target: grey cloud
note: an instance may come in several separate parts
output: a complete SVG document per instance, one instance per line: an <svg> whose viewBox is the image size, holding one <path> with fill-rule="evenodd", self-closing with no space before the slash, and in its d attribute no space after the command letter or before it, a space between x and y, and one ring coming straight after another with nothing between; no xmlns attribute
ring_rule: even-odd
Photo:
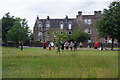
<svg viewBox="0 0 120 80"><path fill-rule="evenodd" d="M28 20L28 23L31 29L32 29L37 15L39 15L40 18L46 18L47 14L48 16L49 14L50 18L64 18L66 14L67 15L69 16L67 17L71 17L75 18L77 14L78 11L82 11L84 15L85 14L92 13L93 15L93 11L96 10L102 10L102 9L107 7L112 0L102 0L98 1L92 0L71 0L73 1L69 0L3 0L1 1L0 10L1 10L0 13L1 13L0 16L1 18L5 13L9 12L13 15L18 17L25 18Z"/></svg>

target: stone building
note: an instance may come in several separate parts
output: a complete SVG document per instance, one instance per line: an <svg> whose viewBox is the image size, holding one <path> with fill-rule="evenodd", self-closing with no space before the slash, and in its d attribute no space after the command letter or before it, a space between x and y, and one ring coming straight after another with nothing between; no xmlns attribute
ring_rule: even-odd
<svg viewBox="0 0 120 80"><path fill-rule="evenodd" d="M94 11L94 15L82 15L82 11L79 11L76 17L77 18L68 18L68 16L67 16L63 19L52 19L48 16L47 15L47 19L39 19L38 15L33 29L34 35L34 42L38 40L42 41L40 42L47 41L54 41L56 37L55 34L55 32L60 32L62 34L64 32L65 32L69 35L71 35L73 30L76 29L80 29L78 30L83 31L89 34L89 37L88 42L93 42L95 41L102 42L100 41L105 42L109 41L107 39L99 38L97 30L95 27L94 23L97 22L95 21L101 17L101 11Z"/></svg>

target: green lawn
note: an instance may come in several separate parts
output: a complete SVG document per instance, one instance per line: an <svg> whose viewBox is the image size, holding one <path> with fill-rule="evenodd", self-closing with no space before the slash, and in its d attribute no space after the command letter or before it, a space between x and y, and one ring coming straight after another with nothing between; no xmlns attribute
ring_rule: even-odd
<svg viewBox="0 0 120 80"><path fill-rule="evenodd" d="M104 51L86 50L79 50L74 52L69 51L61 52L61 53L59 56L56 52L56 50L48 51L49 50L44 50L41 48L26 48L22 51L19 50L21 49L13 48L4 48L6 47L2 48L2 77L5 78L116 78L118 73L118 51Z"/></svg>

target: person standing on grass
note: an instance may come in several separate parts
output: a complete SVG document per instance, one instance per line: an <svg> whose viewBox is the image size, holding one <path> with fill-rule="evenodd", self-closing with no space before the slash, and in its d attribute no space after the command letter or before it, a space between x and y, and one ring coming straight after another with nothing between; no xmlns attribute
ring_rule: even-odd
<svg viewBox="0 0 120 80"><path fill-rule="evenodd" d="M77 49L77 42L75 40L74 45L74 51L78 50Z"/></svg>
<svg viewBox="0 0 120 80"><path fill-rule="evenodd" d="M66 40L65 45L67 51L69 47L69 44Z"/></svg>
<svg viewBox="0 0 120 80"><path fill-rule="evenodd" d="M103 44L104 43L100 42L100 50L103 50Z"/></svg>
<svg viewBox="0 0 120 80"><path fill-rule="evenodd" d="M49 43L48 48L49 46L49 51L51 51L51 43Z"/></svg>
<svg viewBox="0 0 120 80"><path fill-rule="evenodd" d="M71 51L73 51L73 47L74 45L72 41L70 43L70 47Z"/></svg>
<svg viewBox="0 0 120 80"><path fill-rule="evenodd" d="M54 48L54 43L52 42L50 42L51 48L55 49Z"/></svg>
<svg viewBox="0 0 120 80"><path fill-rule="evenodd" d="M84 47L83 46L82 42L79 43L80 48Z"/></svg>
<svg viewBox="0 0 120 80"><path fill-rule="evenodd" d="M21 51L23 50L23 43L22 42L20 43Z"/></svg>
<svg viewBox="0 0 120 80"><path fill-rule="evenodd" d="M43 44L43 49L46 49L47 44L48 43L44 41Z"/></svg>
<svg viewBox="0 0 120 80"><path fill-rule="evenodd" d="M94 42L94 49L97 49L99 45L98 42Z"/></svg>
<svg viewBox="0 0 120 80"><path fill-rule="evenodd" d="M88 43L88 47L91 48L91 43Z"/></svg>
<svg viewBox="0 0 120 80"><path fill-rule="evenodd" d="M61 50L64 51L64 42L61 42Z"/></svg>

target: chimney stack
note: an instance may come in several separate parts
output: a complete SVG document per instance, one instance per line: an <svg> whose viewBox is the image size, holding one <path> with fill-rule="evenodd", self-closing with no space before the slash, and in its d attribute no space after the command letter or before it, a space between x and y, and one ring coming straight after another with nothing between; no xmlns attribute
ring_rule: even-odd
<svg viewBox="0 0 120 80"><path fill-rule="evenodd" d="M100 18L101 16L101 11L94 11L95 18Z"/></svg>
<svg viewBox="0 0 120 80"><path fill-rule="evenodd" d="M39 17L37 14L37 19L38 21Z"/></svg>
<svg viewBox="0 0 120 80"><path fill-rule="evenodd" d="M82 11L78 11L78 15L82 15Z"/></svg>
<svg viewBox="0 0 120 80"><path fill-rule="evenodd" d="M50 18L48 15L47 17L48 21Z"/></svg>
<svg viewBox="0 0 120 80"><path fill-rule="evenodd" d="M68 16L66 15L65 19L68 19Z"/></svg>
<svg viewBox="0 0 120 80"><path fill-rule="evenodd" d="M101 11L94 11L94 15L101 14Z"/></svg>

